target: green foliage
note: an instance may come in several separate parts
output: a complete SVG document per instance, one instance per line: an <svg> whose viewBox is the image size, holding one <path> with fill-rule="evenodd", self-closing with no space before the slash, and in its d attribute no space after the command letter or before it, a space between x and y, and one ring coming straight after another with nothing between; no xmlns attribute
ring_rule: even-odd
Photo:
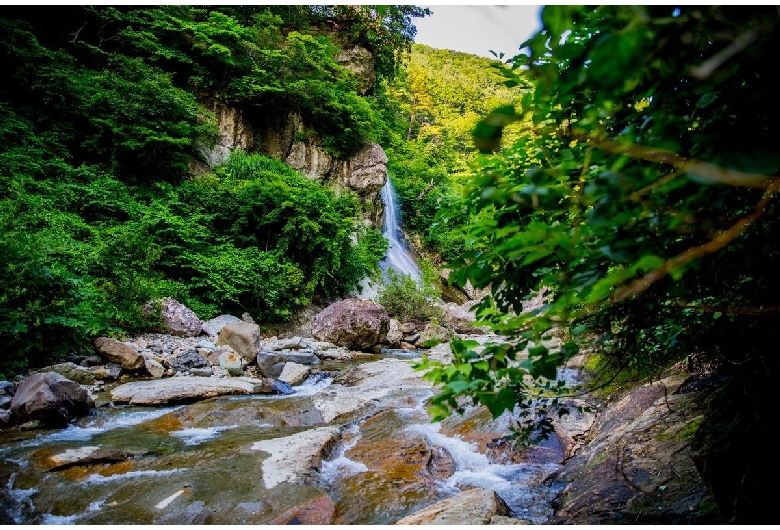
<svg viewBox="0 0 780 530"><path fill-rule="evenodd" d="M779 254L771 242L779 236L775 200L780 162L769 139L778 122L771 81L778 66L767 55L776 41L776 19L764 8L738 9L715 7L545 6L542 30L526 43L530 52L512 59L504 72L510 86L521 86L532 80L535 88L512 107L500 106L473 131L481 151L463 201L442 212L442 220L469 218L466 249L452 277L456 284L491 288L492 295L477 307L478 317L511 340L539 344L547 333L566 331L572 339L560 348L542 349L514 373L500 366L444 390L446 396L468 395L497 412L530 406L532 398L514 388L522 378L555 377L555 369L580 347L595 348L616 361L612 365L641 377L657 377L663 369L695 352L714 362L749 371L770 362L762 345L772 338L770 324L776 317L777 276L771 269ZM549 302L531 313L522 313L522 302L544 288ZM507 143L504 133L508 124L522 127L518 138ZM441 367L431 375L447 385L453 378Z"/></svg>
<svg viewBox="0 0 780 530"><path fill-rule="evenodd" d="M460 228L466 223L467 217L450 217L446 219L436 216L442 207L457 202L462 194L462 182L477 152L471 141L471 132L481 118L495 106L518 101L525 89L521 87L509 88L502 85L503 78L493 67L497 62L467 54L414 45L403 70L386 88L386 97L399 111L388 112L386 120L393 124L396 135L385 143L390 161L389 166L400 201L405 208L403 213L405 231L418 239L421 247L431 253L437 260L447 262L454 260L467 248L466 239Z"/></svg>
<svg viewBox="0 0 780 530"><path fill-rule="evenodd" d="M390 316L402 322L412 321L417 322L426 322L432 320L439 320L442 315L441 307L435 303L439 294L435 287L428 281L423 280L419 283L407 274L401 274L390 268L386 271L388 279L380 286L377 298L377 302L386 308Z"/></svg>
<svg viewBox="0 0 780 530"><path fill-rule="evenodd" d="M417 8L393 6L371 8L362 13L381 13L384 19L366 18L362 30L354 20L344 32L320 31L327 23L319 6L50 6L43 11L27 6L10 6L0 17L4 74L0 82L0 266L5 280L0 288L0 336L11 351L0 363L0 378L89 347L92 337L144 330L150 323L139 311L148 300L173 295L206 319L223 312L250 312L258 319L281 320L319 296L330 297L347 294L365 276L375 274L387 244L377 231L364 227L356 198L350 193L333 191L298 174L283 163L261 156L238 153L214 173L189 181L192 165L216 137L215 119L200 99L207 95L272 120L294 111L318 129L309 135L336 155L355 152L379 127L371 100L358 94L355 76L335 60L353 29L386 55L404 52Z"/></svg>

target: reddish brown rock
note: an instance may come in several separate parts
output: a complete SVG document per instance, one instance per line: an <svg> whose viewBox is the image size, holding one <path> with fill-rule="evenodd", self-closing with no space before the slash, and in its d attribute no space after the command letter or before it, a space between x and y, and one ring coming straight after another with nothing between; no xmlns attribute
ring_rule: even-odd
<svg viewBox="0 0 780 530"><path fill-rule="evenodd" d="M322 495L299 506L296 506L288 510L271 521L266 524L272 525L331 525L336 511L336 506L332 499L326 495Z"/></svg>
<svg viewBox="0 0 780 530"><path fill-rule="evenodd" d="M99 355L109 361L120 365L123 369L134 370L144 367L145 363L145 359L140 353L130 346L113 338L104 337L100 337L94 340L95 349Z"/></svg>
<svg viewBox="0 0 780 530"><path fill-rule="evenodd" d="M31 420L37 420L48 426L63 427L74 417L86 415L94 406L94 402L88 391L80 385L55 372L35 373L20 383L11 402L10 409L19 423Z"/></svg>
<svg viewBox="0 0 780 530"><path fill-rule="evenodd" d="M368 351L375 345L382 343L385 339L389 330L390 321L386 308L372 301L354 298L350 298L332 304L315 316L312 326L312 334L318 340L325 341L354 350Z"/></svg>
<svg viewBox="0 0 780 530"><path fill-rule="evenodd" d="M194 337L201 333L204 322L191 310L176 300L171 297L147 303L143 310L147 313L153 313L159 310L162 327L164 331L173 335L184 337Z"/></svg>

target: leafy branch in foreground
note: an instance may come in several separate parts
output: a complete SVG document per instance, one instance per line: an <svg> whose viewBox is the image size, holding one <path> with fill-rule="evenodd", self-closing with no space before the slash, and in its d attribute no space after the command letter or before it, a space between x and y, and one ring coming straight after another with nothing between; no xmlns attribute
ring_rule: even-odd
<svg viewBox="0 0 780 530"><path fill-rule="evenodd" d="M780 236L776 202L780 158L766 136L776 128L778 114L769 78L778 68L765 54L777 37L770 30L778 21L764 9L610 6L546 6L542 13L543 29L525 43L530 53L515 56L504 71L510 84L534 80L534 90L525 94L519 106L503 106L485 118L475 130L475 142L482 152L461 202L440 213L441 219L469 218L466 247L476 249L462 255L450 281L492 291L475 309L480 322L506 338L509 345L488 345L480 352L474 344L453 342L454 361L451 366L425 362L420 365L443 390L432 402L437 419L458 409L461 395L487 406L494 416L509 410L539 410L531 421L518 426L520 439L549 430L547 410L562 404L560 398L545 398L548 387L559 389L556 370L581 347L594 348L639 377L653 377L692 354L747 371L770 361L761 342L772 336L771 316L780 283L772 266L780 256L780 249L768 243ZM721 52L724 35L740 35L755 29L754 38L734 52L739 58L718 60L704 77L695 67ZM519 140L501 148L503 129L512 123L525 126ZM523 312L523 302L545 288L547 302L534 311ZM544 342L558 336L571 338L558 344ZM518 353L530 344L527 360Z"/></svg>

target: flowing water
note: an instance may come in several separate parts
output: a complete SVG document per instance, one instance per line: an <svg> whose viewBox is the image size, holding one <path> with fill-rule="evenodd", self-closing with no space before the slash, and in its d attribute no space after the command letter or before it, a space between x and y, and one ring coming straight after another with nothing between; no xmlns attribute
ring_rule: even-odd
<svg viewBox="0 0 780 530"><path fill-rule="evenodd" d="M421 280L421 274L418 266L409 253L409 249L400 225L400 210L396 192L389 177L381 191L381 198L385 208L382 234L388 240L389 245L386 257L380 263L380 267L385 271L392 269L401 274L407 274L417 281Z"/></svg>
<svg viewBox="0 0 780 530"><path fill-rule="evenodd" d="M387 271L391 269L400 274L408 275L418 283L421 279L421 271L409 251L409 246L404 236L401 226L400 208L397 196L389 176L379 194L384 207L384 213L382 227L382 234L388 241L388 252L379 264L382 274L382 281L388 281ZM364 278L360 284L359 295L364 298L375 299L378 293L378 285L369 278Z"/></svg>
<svg viewBox="0 0 780 530"><path fill-rule="evenodd" d="M317 400L341 387L325 374L295 388L296 393L288 396L228 396L182 405L157 408L106 405L62 430L16 431L0 435L0 524L268 524L300 506L330 506L329 524L388 524L465 488L484 487L498 492L516 516L541 524L550 516L551 493L540 482L559 466L553 462L505 456L489 447L497 433L506 432L506 419L493 420L478 408L440 423L431 423L424 407L434 390L424 386L402 389L372 401L373 408L344 414L332 421L324 421ZM268 454L253 447L256 442L284 437L325 425L337 426L341 431L340 442L324 455L324 460L311 478L267 486L263 479ZM95 446L116 457L53 469L52 456ZM375 356L397 371L407 360Z"/></svg>

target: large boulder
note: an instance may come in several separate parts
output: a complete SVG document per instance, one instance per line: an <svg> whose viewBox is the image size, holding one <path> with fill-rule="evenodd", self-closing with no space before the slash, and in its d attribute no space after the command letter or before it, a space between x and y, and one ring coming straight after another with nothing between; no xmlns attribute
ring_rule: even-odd
<svg viewBox="0 0 780 530"><path fill-rule="evenodd" d="M389 330L390 320L386 309L376 302L355 298L349 298L335 303L318 313L312 325L312 334L317 340L325 341L354 350L368 350L373 346L383 342Z"/></svg>
<svg viewBox="0 0 780 530"><path fill-rule="evenodd" d="M204 322L191 310L173 298L169 297L147 303L144 308L144 312L152 314L159 310L163 331L172 335L184 337L194 337L201 333Z"/></svg>
<svg viewBox="0 0 780 530"><path fill-rule="evenodd" d="M100 337L94 340L95 349L99 355L111 362L118 364L124 369L135 370L143 367L145 363L144 357L135 349L129 345L112 338L104 337Z"/></svg>
<svg viewBox="0 0 780 530"><path fill-rule="evenodd" d="M340 439L340 428L333 426L327 426L300 432L289 436L254 442L251 449L265 452L271 455L262 462L262 476L265 486L269 489L286 482L299 484L314 480L321 466L322 460L328 456Z"/></svg>
<svg viewBox="0 0 780 530"><path fill-rule="evenodd" d="M94 406L94 402L87 389L55 372L43 372L34 374L21 382L17 388L11 403L11 411L19 423L34 420L40 421L45 425L55 427L65 427L74 417L86 415Z"/></svg>
<svg viewBox="0 0 780 530"><path fill-rule="evenodd" d="M241 319L232 315L223 314L206 322L202 325L202 331L208 334L212 341L217 341L219 334L226 325L241 321Z"/></svg>
<svg viewBox="0 0 780 530"><path fill-rule="evenodd" d="M232 323L225 325L220 332L217 341L217 346L224 345L230 346L233 350L244 358L248 364L254 362L258 353L259 344L261 339L260 328L257 324L243 321L237 321Z"/></svg>

